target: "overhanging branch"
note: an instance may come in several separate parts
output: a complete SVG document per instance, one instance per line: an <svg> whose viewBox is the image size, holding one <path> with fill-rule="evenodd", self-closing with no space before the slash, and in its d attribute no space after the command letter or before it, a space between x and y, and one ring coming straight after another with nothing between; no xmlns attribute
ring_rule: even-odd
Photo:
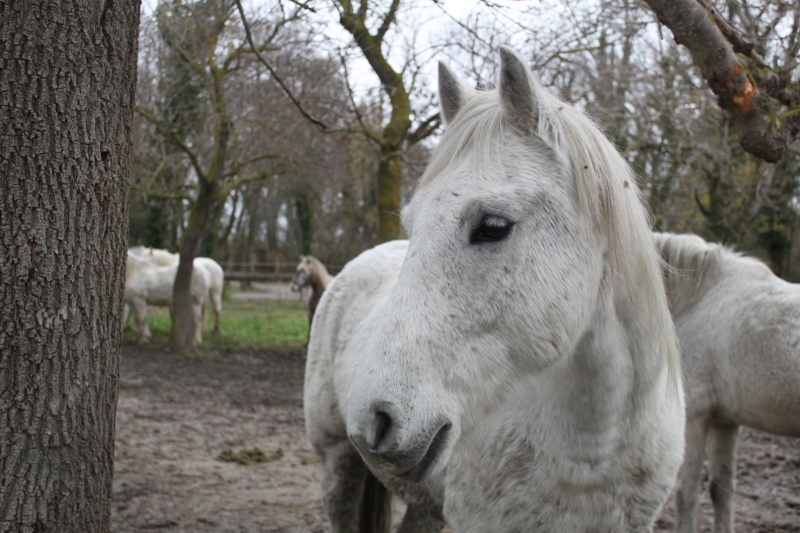
<svg viewBox="0 0 800 533"><path fill-rule="evenodd" d="M760 89L757 77L750 73L760 67L757 60L744 58L740 54L738 62L733 47L723 34L713 16L698 0L644 0L657 15L659 21L671 30L677 43L686 47L717 98L720 107L729 114L742 146L746 151L769 162L777 162L784 157L790 144L797 139L800 132L800 113L785 113L782 102L774 101L766 91Z"/></svg>

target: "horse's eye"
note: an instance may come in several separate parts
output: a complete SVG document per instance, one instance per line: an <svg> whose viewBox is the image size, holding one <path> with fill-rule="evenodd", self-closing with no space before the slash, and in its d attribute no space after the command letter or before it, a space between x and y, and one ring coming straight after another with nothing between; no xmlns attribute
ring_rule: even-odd
<svg viewBox="0 0 800 533"><path fill-rule="evenodd" d="M474 228L470 236L470 244L476 244L501 241L506 238L510 233L514 223L502 217L490 215L486 215L481 220L477 227Z"/></svg>

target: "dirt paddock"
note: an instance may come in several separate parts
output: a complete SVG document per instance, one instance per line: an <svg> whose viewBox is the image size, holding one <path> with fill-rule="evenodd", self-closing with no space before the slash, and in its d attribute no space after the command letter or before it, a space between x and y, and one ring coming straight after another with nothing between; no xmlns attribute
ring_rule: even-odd
<svg viewBox="0 0 800 533"><path fill-rule="evenodd" d="M304 361L302 354L261 353L184 357L126 346L123 351L117 424L116 467L113 488L112 528L116 533L143 531L321 533L329 531L319 498L318 462L304 435L302 400ZM737 529L741 532L800 532L800 439L783 438L742 430L738 462L738 485L735 497ZM702 531L710 531L711 507L706 496L701 504ZM656 531L669 531L673 522L671 504L658 520Z"/></svg>

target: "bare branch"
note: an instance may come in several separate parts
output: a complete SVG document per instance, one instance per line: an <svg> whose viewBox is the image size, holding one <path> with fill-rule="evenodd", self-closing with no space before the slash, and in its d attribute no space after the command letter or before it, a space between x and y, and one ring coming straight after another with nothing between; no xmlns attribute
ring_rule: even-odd
<svg viewBox="0 0 800 533"><path fill-rule="evenodd" d="M249 159L244 161L238 162L221 177L226 178L237 175L243 168L251 164L261 161L272 159L279 159L281 156L275 153L267 153Z"/></svg>
<svg viewBox="0 0 800 533"><path fill-rule="evenodd" d="M410 132L407 138L409 145L413 145L430 136L438 129L441 124L441 115L437 112L422 122L414 131Z"/></svg>
<svg viewBox="0 0 800 533"><path fill-rule="evenodd" d="M226 198L235 190L239 187L244 184L263 180L275 174L281 173L282 165L279 163L273 167L263 170L256 171L251 173L240 176L238 178L227 181L217 194L219 198Z"/></svg>
<svg viewBox="0 0 800 533"><path fill-rule="evenodd" d="M169 128L161 121L157 118L151 110L143 106L136 106L136 111L155 127L158 132L171 143L184 153L189 159L200 181L207 179L206 173L205 173L197 155L182 139L176 135L175 131Z"/></svg>
<svg viewBox="0 0 800 533"><path fill-rule="evenodd" d="M259 47L256 46L240 0L234 0L241 18L245 32L247 41L251 48L251 50L259 60L267 69L279 85L283 91L302 115L307 120L318 127L321 131L326 132L331 129L328 125L312 116L303 106L300 101L296 98L291 90L269 63L260 51Z"/></svg>
<svg viewBox="0 0 800 533"><path fill-rule="evenodd" d="M391 5L379 28L376 33L375 38L378 43L382 43L384 37L386 33L389 29L395 20L396 14L401 0L393 0Z"/></svg>
<svg viewBox="0 0 800 533"><path fill-rule="evenodd" d="M382 146L384 142L382 138L371 130L364 121L357 104L350 81L349 72L347 67L346 58L340 53L340 59L345 75L345 82L348 92L348 96L358 123L361 128L361 131L368 140L375 142L378 146Z"/></svg>
<svg viewBox="0 0 800 533"><path fill-rule="evenodd" d="M175 192L159 191L138 185L139 184L131 183L130 186L131 190L161 199L170 200L185 200L191 203L193 199L191 195L185 192Z"/></svg>
<svg viewBox="0 0 800 533"><path fill-rule="evenodd" d="M300 2L297 0L290 0L293 4L297 5L299 8L310 11L312 13L317 13L316 9L310 6L308 2Z"/></svg>
<svg viewBox="0 0 800 533"><path fill-rule="evenodd" d="M768 68L762 57L756 52L758 43L746 37L735 29L731 25L708 0L698 0L713 18L719 30L732 46L735 52L749 57L755 61L760 68Z"/></svg>

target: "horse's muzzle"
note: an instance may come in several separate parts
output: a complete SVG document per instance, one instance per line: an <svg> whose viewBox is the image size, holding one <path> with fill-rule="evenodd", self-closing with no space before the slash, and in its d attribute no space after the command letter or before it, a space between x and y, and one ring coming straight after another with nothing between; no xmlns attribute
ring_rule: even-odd
<svg viewBox="0 0 800 533"><path fill-rule="evenodd" d="M360 431L349 435L350 439L365 460L376 465L391 474L409 481L418 482L424 479L446 446L452 424L445 418L439 418L423 430L409 437L403 434L403 429L397 422L400 418L396 415L394 407L386 402L375 402L367 415Z"/></svg>

